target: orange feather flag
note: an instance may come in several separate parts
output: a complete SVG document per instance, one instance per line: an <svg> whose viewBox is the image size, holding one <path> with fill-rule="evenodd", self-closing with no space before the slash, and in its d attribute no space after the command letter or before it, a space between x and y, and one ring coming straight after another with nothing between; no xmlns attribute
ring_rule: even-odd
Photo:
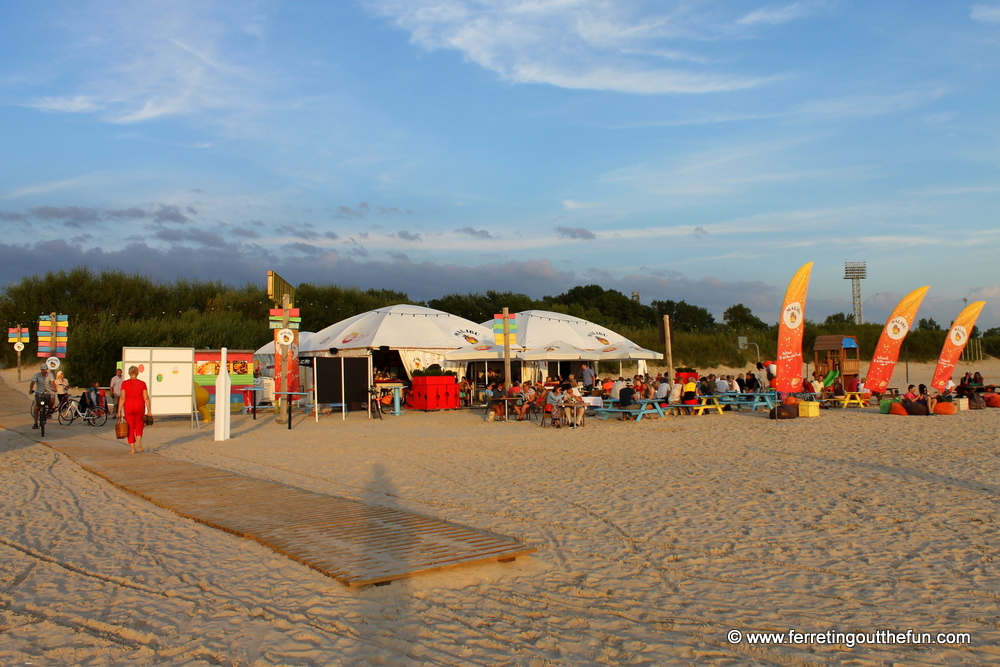
<svg viewBox="0 0 1000 667"><path fill-rule="evenodd" d="M902 299L890 315L881 335L868 370L865 386L873 392L884 393L889 383L904 339L911 327L917 312L929 288L925 286L915 290Z"/></svg>
<svg viewBox="0 0 1000 667"><path fill-rule="evenodd" d="M980 301L968 305L957 317L948 333L931 382L932 387L942 392L951 378L957 362L969 339L973 327L986 302Z"/></svg>
<svg viewBox="0 0 1000 667"><path fill-rule="evenodd" d="M802 374L802 343L804 328L805 305L813 262L809 262L798 270L790 282L785 294L778 334L777 374L772 386L783 392L801 392Z"/></svg>

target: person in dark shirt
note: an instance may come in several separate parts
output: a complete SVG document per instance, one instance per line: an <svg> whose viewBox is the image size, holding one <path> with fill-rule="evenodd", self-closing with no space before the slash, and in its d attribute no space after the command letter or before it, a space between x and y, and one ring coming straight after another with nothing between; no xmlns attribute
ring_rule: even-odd
<svg viewBox="0 0 1000 667"><path fill-rule="evenodd" d="M629 408L634 407L635 390L629 382L621 389L619 393L619 401L618 403L620 408ZM627 422L628 418L624 413L619 420Z"/></svg>

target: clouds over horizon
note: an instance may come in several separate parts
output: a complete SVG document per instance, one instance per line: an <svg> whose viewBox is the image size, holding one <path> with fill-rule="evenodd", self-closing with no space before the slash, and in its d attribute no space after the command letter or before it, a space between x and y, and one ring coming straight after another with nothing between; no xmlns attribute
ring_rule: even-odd
<svg viewBox="0 0 1000 667"><path fill-rule="evenodd" d="M694 94L741 90L760 86L775 78L777 74L749 75L739 71L739 65L729 62L729 71L715 58L707 58L697 52L705 43L728 39L743 39L756 25L775 25L811 15L819 3L799 2L784 8L765 8L746 15L724 17L717 11L698 12L682 3L618 3L601 0L545 0L529 3L497 3L492 5L466 0L366 0L373 12L389 19L411 34L411 41L426 50L456 50L466 59L514 83L550 84L561 88L645 94Z"/></svg>

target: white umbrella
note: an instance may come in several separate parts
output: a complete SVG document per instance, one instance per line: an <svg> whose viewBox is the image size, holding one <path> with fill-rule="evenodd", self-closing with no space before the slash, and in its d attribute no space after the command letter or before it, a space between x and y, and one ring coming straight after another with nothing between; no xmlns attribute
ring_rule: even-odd
<svg viewBox="0 0 1000 667"><path fill-rule="evenodd" d="M665 356L661 353L650 350L631 343L621 343L613 345L609 345L596 350L599 359L603 361L610 360L642 360L661 359Z"/></svg>
<svg viewBox="0 0 1000 667"><path fill-rule="evenodd" d="M542 360L557 361L580 360L596 360L600 358L599 354L595 351L581 348L562 341L556 341L545 345L539 346L528 350L521 354L520 358L524 360Z"/></svg>

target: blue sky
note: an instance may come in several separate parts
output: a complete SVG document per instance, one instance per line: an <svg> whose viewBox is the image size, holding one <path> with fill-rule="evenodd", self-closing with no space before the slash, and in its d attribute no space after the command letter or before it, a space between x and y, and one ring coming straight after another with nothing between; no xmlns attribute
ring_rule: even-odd
<svg viewBox="0 0 1000 667"><path fill-rule="evenodd" d="M738 301L773 323L788 279L806 261L815 261L806 317L851 310L850 283L842 278L844 261L867 260L869 278L863 283L866 321L883 321L900 297L923 284L932 286L919 315L948 324L966 300L987 299L981 327L1000 326L1000 3L659 1L599 0L381 0L140 3L78 0L73 2L4 3L0 35L0 283L48 269L119 268L168 280L179 277L262 283L268 268L291 280L393 288L421 300L449 293L509 289L538 297L590 282L655 299L687 300L717 314Z"/></svg>

